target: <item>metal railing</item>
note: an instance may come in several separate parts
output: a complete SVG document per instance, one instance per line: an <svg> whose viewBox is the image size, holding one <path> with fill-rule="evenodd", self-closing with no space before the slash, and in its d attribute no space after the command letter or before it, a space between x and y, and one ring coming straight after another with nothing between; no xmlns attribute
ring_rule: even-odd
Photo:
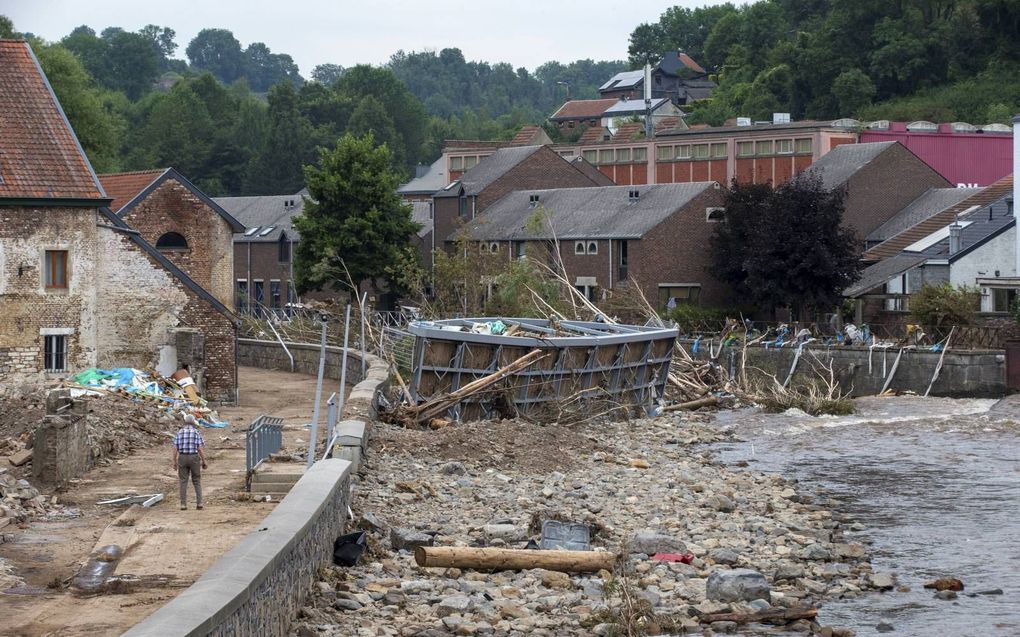
<svg viewBox="0 0 1020 637"><path fill-rule="evenodd" d="M257 467L272 454L280 450L282 445L283 418L261 415L254 420L246 433L245 439L246 447L246 488L250 490L251 477Z"/></svg>

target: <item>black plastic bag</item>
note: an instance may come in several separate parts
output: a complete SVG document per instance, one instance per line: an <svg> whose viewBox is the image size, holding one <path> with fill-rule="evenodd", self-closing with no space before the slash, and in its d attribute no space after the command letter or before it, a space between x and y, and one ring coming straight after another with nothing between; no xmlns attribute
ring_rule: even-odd
<svg viewBox="0 0 1020 637"><path fill-rule="evenodd" d="M344 535L337 538L334 543L333 558L333 563L339 566L351 567L356 565L360 559L366 548L366 534L363 530L358 532Z"/></svg>

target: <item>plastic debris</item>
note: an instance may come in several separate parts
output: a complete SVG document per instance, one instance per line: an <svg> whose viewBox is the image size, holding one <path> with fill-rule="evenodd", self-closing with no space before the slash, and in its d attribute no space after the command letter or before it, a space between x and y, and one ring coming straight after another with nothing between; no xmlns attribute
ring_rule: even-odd
<svg viewBox="0 0 1020 637"><path fill-rule="evenodd" d="M340 566L351 567L356 566L366 548L366 533L363 531L343 535L337 538L334 543L333 556L333 563Z"/></svg>
<svg viewBox="0 0 1020 637"><path fill-rule="evenodd" d="M589 527L584 524L551 520L545 520L542 525L541 538L538 547L543 550L561 550L584 551L591 550Z"/></svg>

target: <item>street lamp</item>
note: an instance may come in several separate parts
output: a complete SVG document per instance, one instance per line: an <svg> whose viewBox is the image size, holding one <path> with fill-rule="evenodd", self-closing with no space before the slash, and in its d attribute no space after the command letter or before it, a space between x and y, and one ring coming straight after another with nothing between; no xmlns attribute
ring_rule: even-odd
<svg viewBox="0 0 1020 637"><path fill-rule="evenodd" d="M568 82L562 81L558 81L554 82L558 85L561 85L566 87L566 98L569 102L570 98L570 85Z"/></svg>

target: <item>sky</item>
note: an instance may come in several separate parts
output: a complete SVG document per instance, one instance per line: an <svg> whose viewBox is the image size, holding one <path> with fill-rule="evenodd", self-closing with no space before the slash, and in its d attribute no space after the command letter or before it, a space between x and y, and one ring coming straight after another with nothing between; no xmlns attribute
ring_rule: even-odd
<svg viewBox="0 0 1020 637"><path fill-rule="evenodd" d="M134 31L150 23L175 29L178 58L186 59L184 51L189 41L203 28L227 28L245 46L252 42L264 42L275 53L290 53L306 78L318 63L332 63L347 67L360 63L383 64L397 50L414 51L460 48L468 60L503 62L532 69L552 59L564 63L580 59L609 60L626 59L629 34L641 22L655 22L666 8L676 5L692 7L719 3L719 0L676 0L669 2L646 0L473 0L391 0L387 2L339 0L176 0L169 2L139 0L0 0L0 14L10 17L18 31L29 32L53 42L83 23L99 32L111 25Z"/></svg>

